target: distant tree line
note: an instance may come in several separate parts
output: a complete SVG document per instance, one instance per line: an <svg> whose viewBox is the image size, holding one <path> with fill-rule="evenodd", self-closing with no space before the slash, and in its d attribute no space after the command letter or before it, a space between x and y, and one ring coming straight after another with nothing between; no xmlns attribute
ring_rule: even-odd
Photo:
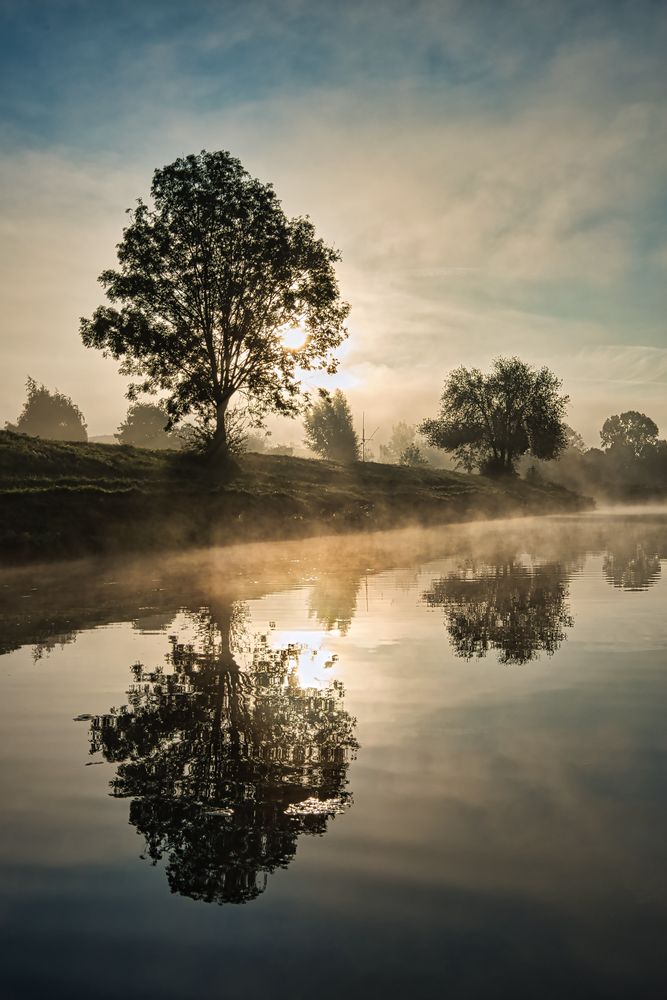
<svg viewBox="0 0 667 1000"><path fill-rule="evenodd" d="M7 422L4 429L13 432L55 441L88 442L87 425L81 410L70 397L57 390L51 390L29 377L26 384L26 399L22 410L15 423ZM184 437L167 430L168 416L163 406L155 403L136 403L131 404L123 421L114 435L118 443L157 450L169 448L180 449L186 441Z"/></svg>
<svg viewBox="0 0 667 1000"><path fill-rule="evenodd" d="M587 448L580 434L568 427L566 446L556 461L527 463L525 467L527 474L543 477L560 485L594 495L632 500L664 495L667 485L667 441L658 437L659 429L655 422L644 413L632 410L613 415L606 419L600 431L600 447Z"/></svg>

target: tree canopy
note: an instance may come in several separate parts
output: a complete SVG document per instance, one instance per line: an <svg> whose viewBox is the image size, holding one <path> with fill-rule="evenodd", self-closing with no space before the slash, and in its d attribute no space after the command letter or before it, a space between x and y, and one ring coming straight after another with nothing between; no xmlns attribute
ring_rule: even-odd
<svg viewBox="0 0 667 1000"><path fill-rule="evenodd" d="M88 440L86 423L80 409L70 398L57 390L52 392L29 377L26 382L27 398L22 411L15 424L6 423L7 430L52 440L84 442Z"/></svg>
<svg viewBox="0 0 667 1000"><path fill-rule="evenodd" d="M249 902L265 889L268 874L291 863L301 834L324 834L330 818L344 811L352 802L346 786L349 762L357 748L354 719L343 709L344 686L334 679L320 689L301 687L298 661L310 652L294 644L282 649L272 649L266 635L248 637L246 607L236 602L200 612L194 619L198 638L186 643L172 635L166 666L150 670L136 663L126 705L91 721L90 749L118 766L111 787L113 796L130 798L130 821L145 839L145 854L154 864L163 858L171 890L197 900L222 904Z"/></svg>
<svg viewBox="0 0 667 1000"><path fill-rule="evenodd" d="M333 373L337 364L332 352L346 336L344 323L349 307L341 301L334 269L340 255L318 238L309 218L287 218L271 185L251 177L238 160L226 152L201 151L155 171L151 187L151 205L139 200L117 248L118 269L104 271L99 278L112 305L100 306L90 319L81 319L82 340L121 361L120 371L134 378L128 394L165 392L170 426L190 416L207 435L211 456L227 456L226 417L232 400L238 393L257 421L270 410L294 415L302 406L299 371L319 367ZM297 348L288 346L289 334L299 329L303 341Z"/></svg>
<svg viewBox="0 0 667 1000"><path fill-rule="evenodd" d="M578 431L567 424L565 424L566 445L564 450L571 450L580 453L584 453L586 450L586 444L584 438Z"/></svg>
<svg viewBox="0 0 667 1000"><path fill-rule="evenodd" d="M304 420L306 435L306 444L317 454L324 458L345 463L350 463L359 460L359 439L353 427L352 416L348 401L340 389L332 395L322 391L319 400L306 411Z"/></svg>
<svg viewBox="0 0 667 1000"><path fill-rule="evenodd" d="M130 405L124 420L120 425L115 436L119 443L157 450L178 448L181 443L177 436L165 429L169 419L165 409L160 404L136 402Z"/></svg>
<svg viewBox="0 0 667 1000"><path fill-rule="evenodd" d="M558 457L557 461L550 463L541 470L549 480L570 489L595 496L633 501L663 496L667 481L667 441L658 437L658 425L647 415L638 411L628 411L607 417L599 434L604 448L587 448L580 436L568 428L568 445Z"/></svg>
<svg viewBox="0 0 667 1000"><path fill-rule="evenodd" d="M381 444L379 449L381 460L388 463L400 463L400 457L410 445L416 444L416 426L403 421L400 421L392 426L391 434L386 444Z"/></svg>
<svg viewBox="0 0 667 1000"><path fill-rule="evenodd" d="M619 415L615 414L606 419L600 433L602 446L606 449L623 447L629 449L633 457L640 459L645 457L650 449L657 443L658 433L658 427L652 419L645 414L637 411L627 411Z"/></svg>
<svg viewBox="0 0 667 1000"><path fill-rule="evenodd" d="M555 457L566 445L566 426L563 420L568 398L560 393L561 382L548 368L535 369L515 357L495 359L489 373L460 367L451 372L445 382L439 418L424 420L419 429L430 444L453 453L458 464L469 471L477 467L482 473L513 473L517 459L528 451L535 457L546 459Z"/></svg>
<svg viewBox="0 0 667 1000"><path fill-rule="evenodd" d="M558 563L527 565L513 552L498 556L491 563L468 560L459 569L436 581L423 596L427 606L444 608L446 625L456 654L467 659L483 657L492 649L497 651L499 662L509 664L523 664L539 656L542 652L552 656L565 639L565 630L574 624L567 604L568 588L568 574L565 565Z"/></svg>
<svg viewBox="0 0 667 1000"><path fill-rule="evenodd" d="M412 467L419 467L428 465L428 461L422 454L420 449L417 444L413 442L405 447L399 456L399 464L403 466Z"/></svg>

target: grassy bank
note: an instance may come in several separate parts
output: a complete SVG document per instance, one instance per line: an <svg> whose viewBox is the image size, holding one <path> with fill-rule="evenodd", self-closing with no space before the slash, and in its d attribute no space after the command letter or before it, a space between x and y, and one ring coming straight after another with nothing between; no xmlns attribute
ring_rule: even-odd
<svg viewBox="0 0 667 1000"><path fill-rule="evenodd" d="M261 538L284 538L365 528L378 530L405 523L424 524L582 509L590 503L561 488L514 479L498 481L441 470L408 468L370 463L342 467L334 463L288 457L248 454L242 458L240 475L228 486L213 485L197 459L184 454L96 444L59 443L0 431L0 558L5 561L112 551L120 546L131 549L228 543Z"/></svg>

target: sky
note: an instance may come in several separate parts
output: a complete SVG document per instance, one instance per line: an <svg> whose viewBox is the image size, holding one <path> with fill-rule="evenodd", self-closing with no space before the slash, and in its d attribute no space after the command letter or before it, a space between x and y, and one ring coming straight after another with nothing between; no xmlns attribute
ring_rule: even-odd
<svg viewBox="0 0 667 1000"><path fill-rule="evenodd" d="M128 406L116 363L81 345L78 322L105 300L96 276L112 265L128 208L147 194L154 168L201 149L228 149L256 177L273 183L288 215L309 214L321 236L340 250L340 288L352 311L336 383L347 392L358 424L362 414L384 440L395 421L436 415L445 374L458 365L486 367L495 356L513 354L557 372L571 398L568 421L594 446L606 415L635 408L652 416L667 436L667 4L660 0L329 0L132 0L0 0L0 425L19 416L28 375L71 396L84 412L90 435L114 433ZM300 426L282 421L274 425L275 441L301 440Z"/></svg>

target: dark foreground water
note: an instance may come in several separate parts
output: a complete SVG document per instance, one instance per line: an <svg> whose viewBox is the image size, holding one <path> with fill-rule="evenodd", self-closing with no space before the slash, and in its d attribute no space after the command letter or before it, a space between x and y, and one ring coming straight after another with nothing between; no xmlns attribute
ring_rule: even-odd
<svg viewBox="0 0 667 1000"><path fill-rule="evenodd" d="M666 519L659 515L596 515L341 540L299 542L105 565L89 562L0 576L0 998L80 998L284 998L401 997L659 998L665 996L667 756Z"/></svg>

